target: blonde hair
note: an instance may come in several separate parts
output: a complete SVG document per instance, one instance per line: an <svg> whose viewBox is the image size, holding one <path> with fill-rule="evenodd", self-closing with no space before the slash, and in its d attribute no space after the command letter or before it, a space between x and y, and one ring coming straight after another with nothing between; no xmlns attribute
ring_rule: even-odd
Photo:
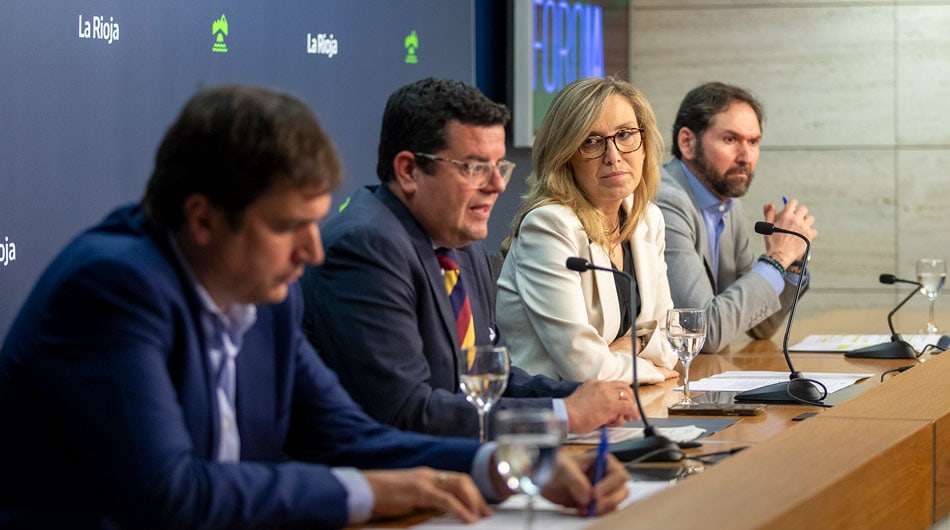
<svg viewBox="0 0 950 530"><path fill-rule="evenodd" d="M612 76L603 78L584 78L571 83L555 96L536 134L532 154L532 170L527 180L529 189L524 196L511 228L511 235L502 242L502 253L507 254L513 239L517 237L523 219L533 209L550 204L561 204L570 207L575 212L588 236L594 243L607 247L608 241L604 231L604 217L588 200L575 182L570 160L590 133L593 124L603 113L609 97L616 94L625 98L632 106L642 129L644 157L641 181L633 193L634 199L631 211L627 212L620 234L621 240L628 240L645 213L648 203L655 198L659 186L660 174L659 165L662 155L663 143L652 107L642 92L631 83Z"/></svg>

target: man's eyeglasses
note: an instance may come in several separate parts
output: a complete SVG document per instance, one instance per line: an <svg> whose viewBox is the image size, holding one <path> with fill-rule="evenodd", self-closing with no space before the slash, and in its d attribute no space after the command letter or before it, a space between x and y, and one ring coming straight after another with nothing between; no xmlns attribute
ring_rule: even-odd
<svg viewBox="0 0 950 530"><path fill-rule="evenodd" d="M630 153L639 149L642 144L642 132L645 130L641 128L629 128L622 129L613 135L607 136L592 135L585 139L578 150L582 157L589 160L600 158L606 153L607 140L612 140L617 150L621 153Z"/></svg>
<svg viewBox="0 0 950 530"><path fill-rule="evenodd" d="M463 174L468 180L470 186L474 189L480 189L486 186L490 181L496 171L501 175L503 184L507 185L515 167L515 163L507 160L500 160L495 164L484 162L471 162L452 159L430 154L429 153L412 153L416 156L436 161L451 163L461 168Z"/></svg>

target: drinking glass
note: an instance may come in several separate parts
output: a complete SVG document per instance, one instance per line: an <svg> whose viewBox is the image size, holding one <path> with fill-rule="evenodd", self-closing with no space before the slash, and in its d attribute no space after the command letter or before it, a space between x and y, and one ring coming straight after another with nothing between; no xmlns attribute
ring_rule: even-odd
<svg viewBox="0 0 950 530"><path fill-rule="evenodd" d="M929 318L925 333L932 334L938 333L938 329L935 323L934 310L935 301L939 292L944 285L946 276L946 266L944 260L931 258L924 258L917 261L916 270L918 281L923 285L921 292L928 296L930 304L929 309Z"/></svg>
<svg viewBox="0 0 950 530"><path fill-rule="evenodd" d="M557 452L563 436L562 426L551 409L522 408L499 411L495 416L497 450L496 455L496 468L511 491L523 493L528 497L525 511L525 529L530 530L534 520L534 500L553 475L556 465Z"/></svg>
<svg viewBox="0 0 950 530"><path fill-rule="evenodd" d="M479 440L484 443L487 439L485 424L485 418L495 402L503 393L506 387L509 375L509 355L506 346L482 345L464 347L459 352L458 368L459 372L459 388L469 402L475 406L478 413L479 423Z"/></svg>
<svg viewBox="0 0 950 530"><path fill-rule="evenodd" d="M683 365L684 373L684 397L678 404L689 405L693 403L690 396L689 383L689 367L692 360L698 353L704 344L706 333L706 327L705 310L697 308L676 308L668 310L666 324L667 339L677 354Z"/></svg>

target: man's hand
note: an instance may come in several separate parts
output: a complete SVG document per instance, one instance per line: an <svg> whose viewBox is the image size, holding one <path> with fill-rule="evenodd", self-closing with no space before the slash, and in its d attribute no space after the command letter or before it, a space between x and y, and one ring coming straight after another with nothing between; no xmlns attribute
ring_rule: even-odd
<svg viewBox="0 0 950 530"><path fill-rule="evenodd" d="M781 211L776 212L776 207L772 204L766 204L763 208L764 219L777 227L801 233L812 242L817 237L818 233L814 227L815 217L808 214L808 208L800 203L795 199L790 199ZM802 258L805 251L805 243L800 238L787 234L776 233L764 236L767 255L781 263L786 269L791 266L793 262Z"/></svg>
<svg viewBox="0 0 950 530"><path fill-rule="evenodd" d="M640 418L636 406L629 383L621 381L605 381L587 380L564 400L568 415L568 431L572 433L583 433L591 431L603 425L612 426L618 426L629 421Z"/></svg>
<svg viewBox="0 0 950 530"><path fill-rule="evenodd" d="M363 475L371 487L375 500L373 511L373 518L385 518L403 516L417 509L433 508L455 515L464 522L471 523L482 517L491 515L491 511L472 480L467 474L434 470L430 468L422 467L402 470L382 471L362 471Z"/></svg>
<svg viewBox="0 0 950 530"><path fill-rule="evenodd" d="M577 509L578 514L586 516L590 500L595 500L595 513L599 515L615 510L628 494L626 483L628 475L623 465L613 455L608 455L607 464L604 475L598 484L592 487L590 477L594 475L595 452L579 453L561 450L558 455L557 467L551 480L542 490L542 495L554 503Z"/></svg>

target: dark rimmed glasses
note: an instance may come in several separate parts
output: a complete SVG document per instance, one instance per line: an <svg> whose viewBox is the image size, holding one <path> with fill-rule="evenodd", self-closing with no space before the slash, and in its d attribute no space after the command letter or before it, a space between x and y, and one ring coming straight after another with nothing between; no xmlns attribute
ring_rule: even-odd
<svg viewBox="0 0 950 530"><path fill-rule="evenodd" d="M589 135L581 145L578 150L582 157L589 160L600 158L606 153L607 141L612 140L616 149L621 153L627 154L638 150L642 144L642 134L645 129L639 128L625 128L610 136Z"/></svg>
<svg viewBox="0 0 950 530"><path fill-rule="evenodd" d="M442 157L437 155L415 152L414 156L425 158L435 161L451 163L459 167L463 176L467 178L469 182L469 186L475 189L480 189L485 187L490 181L496 171L501 175L503 184L507 185L510 179L516 164L507 160L500 160L494 164L486 162L476 162L464 161Z"/></svg>

